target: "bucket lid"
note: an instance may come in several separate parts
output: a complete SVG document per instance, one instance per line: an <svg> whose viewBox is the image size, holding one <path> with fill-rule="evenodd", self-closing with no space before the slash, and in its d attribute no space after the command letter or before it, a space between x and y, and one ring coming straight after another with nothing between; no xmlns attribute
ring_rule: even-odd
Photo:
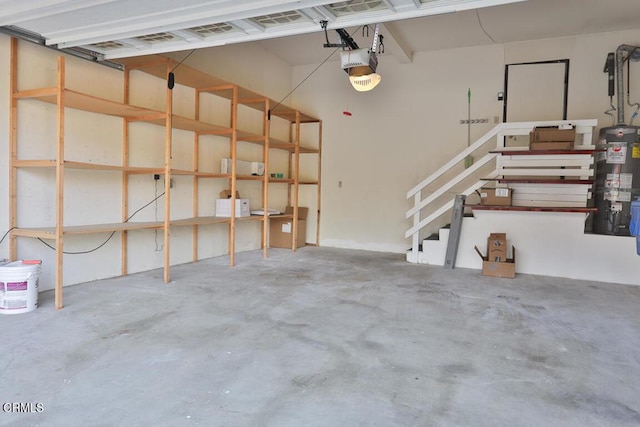
<svg viewBox="0 0 640 427"><path fill-rule="evenodd" d="M4 270L6 271L9 269L16 271L23 269L23 270L27 270L31 271L35 269L39 269L42 261L38 260L19 260L4 264L0 264L0 271Z"/></svg>

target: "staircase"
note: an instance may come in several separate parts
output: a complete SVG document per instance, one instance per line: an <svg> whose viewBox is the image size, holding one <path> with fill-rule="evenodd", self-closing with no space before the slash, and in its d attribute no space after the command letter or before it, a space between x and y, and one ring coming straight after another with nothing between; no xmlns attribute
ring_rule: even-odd
<svg viewBox="0 0 640 427"><path fill-rule="evenodd" d="M408 262L416 262L421 240L434 222L451 211L456 193L467 196L467 203L476 191L494 181L496 186L504 186L514 189L513 205L522 208L586 208L592 183L593 169L593 157L592 132L598 120L586 120L501 123L406 193L408 199L414 198L414 205L406 212L406 218L413 218L413 225L405 232L405 238L412 238L411 250L407 255ZM508 146L510 141L520 137L527 137L535 126L556 126L570 124L576 126L576 142L573 152L530 152L527 146ZM469 155L474 157L473 165L444 182L442 178L451 174L452 169L460 168L462 163ZM483 207L473 205L477 210Z"/></svg>
<svg viewBox="0 0 640 427"><path fill-rule="evenodd" d="M640 270L634 238L585 233L585 221L594 208L589 207L593 182L594 147L592 143L593 130L598 120L582 120L503 123L498 125L417 185L407 192L407 199L413 199L413 205L405 214L412 222L404 237L411 239L411 247L406 254L407 262L443 266L450 231L447 227L456 194L466 195L465 213L462 223L455 267L480 269L483 263L472 247L485 245L487 236L492 232L505 232L509 241L519 251L516 272L637 285ZM535 126L557 126L570 124L576 127L576 141L573 150L557 151L529 151L528 134ZM507 187L513 190L512 206L480 206L477 190L485 186ZM467 156L474 156L473 166L464 169L464 161Z"/></svg>

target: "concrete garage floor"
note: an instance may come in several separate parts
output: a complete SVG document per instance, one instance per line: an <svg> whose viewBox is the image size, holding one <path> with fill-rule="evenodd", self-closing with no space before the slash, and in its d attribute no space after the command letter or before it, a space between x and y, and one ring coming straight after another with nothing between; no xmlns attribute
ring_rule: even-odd
<svg viewBox="0 0 640 427"><path fill-rule="evenodd" d="M172 284L163 285L160 270L65 288L65 309L54 311L52 292L40 293L40 307L31 313L1 316L0 385L2 403L39 403L43 412L23 413L0 412L1 426L514 426L640 426L640 287L624 286L527 275L512 280L485 278L476 270L450 270L406 263L401 255L323 248L304 248L295 253L271 249L268 261L258 251L240 254L233 269L224 257L172 268Z"/></svg>

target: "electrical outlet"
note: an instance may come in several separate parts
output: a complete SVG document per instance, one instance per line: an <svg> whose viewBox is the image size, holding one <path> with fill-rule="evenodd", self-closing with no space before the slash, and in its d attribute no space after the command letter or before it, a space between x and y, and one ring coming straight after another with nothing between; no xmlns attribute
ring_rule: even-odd
<svg viewBox="0 0 640 427"><path fill-rule="evenodd" d="M468 120L460 120L460 124L476 124L489 123L489 119L487 118L484 118L480 119L471 119L470 121Z"/></svg>
<svg viewBox="0 0 640 427"><path fill-rule="evenodd" d="M164 175L158 174L154 174L153 177L155 181L159 181L162 176L164 179ZM175 182L173 178L170 178L169 185L170 183L170 188L174 188L175 184ZM164 183L165 182L163 178L163 185Z"/></svg>

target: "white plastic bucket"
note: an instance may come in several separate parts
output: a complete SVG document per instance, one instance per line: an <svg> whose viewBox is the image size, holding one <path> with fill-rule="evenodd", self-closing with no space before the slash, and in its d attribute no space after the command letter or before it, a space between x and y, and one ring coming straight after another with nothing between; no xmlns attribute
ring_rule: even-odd
<svg viewBox="0 0 640 427"><path fill-rule="evenodd" d="M8 263L0 266L0 314L18 314L32 311L37 308L38 292L38 280L40 272L41 261L37 260L23 260Z"/></svg>

